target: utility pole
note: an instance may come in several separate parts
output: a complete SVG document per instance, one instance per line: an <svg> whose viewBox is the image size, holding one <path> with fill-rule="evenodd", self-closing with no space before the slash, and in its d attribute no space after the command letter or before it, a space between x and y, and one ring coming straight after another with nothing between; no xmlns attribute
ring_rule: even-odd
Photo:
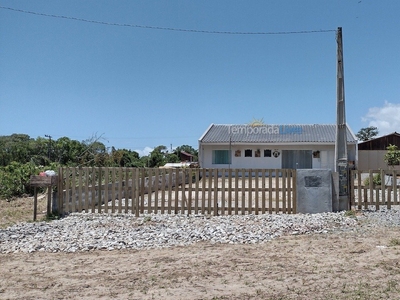
<svg viewBox="0 0 400 300"><path fill-rule="evenodd" d="M345 103L344 80L343 54L342 33L342 28L338 27L336 40L337 38L337 115L336 132L335 155L335 172L337 172L339 176L339 201L334 209L335 211L349 210L349 173L348 166L347 143L347 130L345 114Z"/></svg>
<svg viewBox="0 0 400 300"><path fill-rule="evenodd" d="M51 161L50 157L51 145L51 140L52 136L48 135L46 135L44 136L49 138L48 151L48 155L49 161Z"/></svg>

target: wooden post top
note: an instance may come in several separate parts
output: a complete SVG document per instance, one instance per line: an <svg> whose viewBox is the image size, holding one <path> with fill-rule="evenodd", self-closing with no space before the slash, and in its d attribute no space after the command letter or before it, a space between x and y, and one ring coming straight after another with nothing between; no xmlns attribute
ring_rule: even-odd
<svg viewBox="0 0 400 300"><path fill-rule="evenodd" d="M30 185L36 187L44 187L53 186L57 185L58 177L59 176L48 176L32 175L30 178Z"/></svg>

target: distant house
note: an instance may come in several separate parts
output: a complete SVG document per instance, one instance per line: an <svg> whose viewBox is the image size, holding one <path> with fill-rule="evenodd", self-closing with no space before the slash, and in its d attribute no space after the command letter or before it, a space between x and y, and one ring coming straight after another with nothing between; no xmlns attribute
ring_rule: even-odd
<svg viewBox="0 0 400 300"><path fill-rule="evenodd" d="M388 169L388 166L384 160L384 156L387 152L387 148L390 144L395 145L400 149L400 134L396 132L390 134L369 140L358 144L358 169L363 170L371 170ZM400 166L396 166L395 169L400 169Z"/></svg>
<svg viewBox="0 0 400 300"><path fill-rule="evenodd" d="M282 168L309 169L315 168L334 169L335 161L336 125L264 125L231 125L211 124L199 140L199 163L202 168L254 168L278 169ZM357 165L357 140L351 129L347 126L348 157L350 164Z"/></svg>
<svg viewBox="0 0 400 300"><path fill-rule="evenodd" d="M193 160L194 155L193 157L193 155L189 153L184 151L180 151L179 155L180 157L180 161L183 162L192 162Z"/></svg>

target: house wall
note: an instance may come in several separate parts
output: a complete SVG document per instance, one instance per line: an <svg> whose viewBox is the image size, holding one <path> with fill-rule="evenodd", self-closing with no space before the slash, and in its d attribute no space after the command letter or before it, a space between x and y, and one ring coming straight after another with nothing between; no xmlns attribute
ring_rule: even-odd
<svg viewBox="0 0 400 300"><path fill-rule="evenodd" d="M387 152L387 150L358 150L358 169L361 170L377 170L381 169L386 170L390 169L384 160L384 156ZM394 169L400 170L400 166L395 166Z"/></svg>
<svg viewBox="0 0 400 300"><path fill-rule="evenodd" d="M199 157L200 167L205 168L246 168L259 169L263 168L268 169L282 168L282 150L306 150L319 151L319 157L312 158L312 169L334 169L335 163L334 154L335 156L334 145L230 145L215 145L199 144ZM212 150L227 150L231 149L231 164L212 164ZM349 145L348 152L349 160L356 161L356 145ZM273 153L276 149L281 154L277 157L264 157L264 149L270 149ZM251 149L253 156L251 157L245 157L245 149ZM260 151L260 157L255 157L255 152L258 148ZM239 157L234 154L239 150L241 154Z"/></svg>

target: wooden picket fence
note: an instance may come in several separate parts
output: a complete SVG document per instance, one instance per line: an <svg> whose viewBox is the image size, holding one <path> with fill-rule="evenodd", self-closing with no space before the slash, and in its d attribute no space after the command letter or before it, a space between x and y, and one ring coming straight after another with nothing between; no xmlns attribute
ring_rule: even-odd
<svg viewBox="0 0 400 300"><path fill-rule="evenodd" d="M204 214L215 215L285 213L296 213L296 171L291 169L193 169L189 168L179 169L117 168L59 168L58 176L57 209L61 214L73 212L130 213L137 216L150 213L173 214Z"/></svg>
<svg viewBox="0 0 400 300"><path fill-rule="evenodd" d="M393 206L397 206L400 205L399 197L400 183L400 170L369 170L365 171L361 170L352 170L350 178L350 190L351 206L357 209L374 209L379 210L382 206L389 209Z"/></svg>

